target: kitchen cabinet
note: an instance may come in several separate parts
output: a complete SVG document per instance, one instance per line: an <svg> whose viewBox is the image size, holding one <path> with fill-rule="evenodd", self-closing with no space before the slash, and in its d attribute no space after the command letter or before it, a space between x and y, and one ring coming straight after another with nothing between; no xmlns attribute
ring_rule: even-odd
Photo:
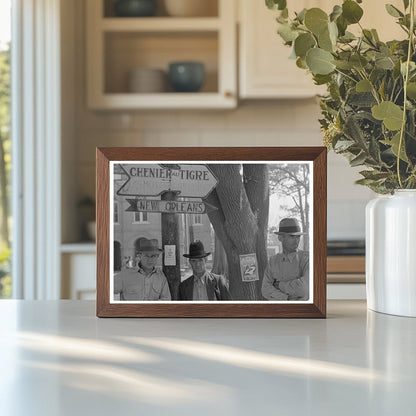
<svg viewBox="0 0 416 416"><path fill-rule="evenodd" d="M95 244L91 243L77 243L75 244L62 244L61 249L61 299L84 300L96 300L96 263Z"/></svg>
<svg viewBox="0 0 416 416"><path fill-rule="evenodd" d="M112 11L111 2L103 0L88 0L86 4L87 18L86 22L87 46L87 100L89 109L147 109L170 108L234 108L237 103L236 32L236 6L234 1L226 0L206 0L217 3L217 16L197 17L172 17L161 14L154 17L115 17ZM206 74L204 85L199 92L178 93L168 88L162 92L146 93L129 92L127 79L130 71L141 68L168 70L169 63L178 61L198 61L204 63Z"/></svg>
<svg viewBox="0 0 416 416"><path fill-rule="evenodd" d="M263 1L239 0L239 94L241 99L277 99L306 98L325 93L325 87L314 85L311 75L296 66L295 60L289 58L292 50L284 44L277 32L277 25L275 18L279 12L268 10ZM360 5L364 10L364 15L361 23L364 27L377 29L381 40L385 41L394 38L403 38L403 34L398 25L394 24L394 18L388 15L383 5L377 0L367 0ZM299 11L305 8L319 7L329 13L332 9L334 4L342 4L342 1L324 0L299 0L288 5L292 14L294 10ZM390 2L402 10L402 0L394 0ZM358 25L352 25L348 30L355 32L359 31Z"/></svg>
<svg viewBox="0 0 416 416"><path fill-rule="evenodd" d="M310 74L296 66L295 61L289 58L291 51L283 42L277 34L276 11L268 10L263 1L239 0L239 94L242 99L254 98L271 99L309 98L323 92L323 88L314 85ZM313 0L301 0L296 2L296 10L300 10L305 7L324 7L325 1Z"/></svg>

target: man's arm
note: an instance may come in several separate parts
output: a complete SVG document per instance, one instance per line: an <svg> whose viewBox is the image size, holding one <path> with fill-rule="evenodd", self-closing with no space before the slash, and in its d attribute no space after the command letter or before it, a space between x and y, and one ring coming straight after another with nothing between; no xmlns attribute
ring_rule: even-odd
<svg viewBox="0 0 416 416"><path fill-rule="evenodd" d="M292 280L279 282L279 289L286 293L291 297L308 298L309 296L309 255L299 261L301 262L300 266L302 275L298 278Z"/></svg>
<svg viewBox="0 0 416 416"><path fill-rule="evenodd" d="M274 286L275 278L273 277L272 270L271 262L270 261L266 269L263 277L262 286L261 290L263 297L269 300L288 300L288 295L284 293L280 290Z"/></svg>
<svg viewBox="0 0 416 416"><path fill-rule="evenodd" d="M171 296L169 286L166 278L163 273L162 275L163 281L162 285L162 289L160 295L159 300L171 300Z"/></svg>
<svg viewBox="0 0 416 416"><path fill-rule="evenodd" d="M227 286L224 276L220 275L219 274L218 283L220 291L221 299L219 300L232 300L232 298Z"/></svg>

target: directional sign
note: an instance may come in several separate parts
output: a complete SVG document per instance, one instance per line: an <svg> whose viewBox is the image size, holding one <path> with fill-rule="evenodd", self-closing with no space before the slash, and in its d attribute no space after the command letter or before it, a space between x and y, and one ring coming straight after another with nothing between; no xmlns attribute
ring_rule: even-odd
<svg viewBox="0 0 416 416"><path fill-rule="evenodd" d="M218 180L206 165L188 164L177 165L177 164L127 164L120 164L120 165L128 177L127 181L121 186L117 192L118 195L131 196L157 196L166 191L170 191L177 192L180 197L196 197L203 198L207 196L217 184Z"/></svg>
<svg viewBox="0 0 416 416"><path fill-rule="evenodd" d="M174 201L158 200L136 199L127 199L130 205L126 211L141 212L139 211L146 212L173 213L194 214L203 214L207 212L217 208L209 204L198 201Z"/></svg>

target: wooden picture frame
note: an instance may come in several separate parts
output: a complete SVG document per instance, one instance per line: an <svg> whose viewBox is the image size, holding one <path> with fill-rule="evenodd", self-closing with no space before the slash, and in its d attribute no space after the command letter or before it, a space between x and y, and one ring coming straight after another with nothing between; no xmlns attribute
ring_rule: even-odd
<svg viewBox="0 0 416 416"><path fill-rule="evenodd" d="M239 318L326 318L326 215L327 211L326 176L327 150L323 147L154 148L146 147L127 148L96 148L97 250L97 317L184 317ZM199 258L194 240L205 240L202 257L208 260L207 253L212 251L213 239L207 240L208 230L199 239L195 227L188 226L185 220L191 218L200 221L197 212L208 211L211 234L215 233L229 251L225 257L241 264L228 263L228 279L214 281L215 301L201 300L184 300L184 285L180 285L193 270L182 270L187 267L184 256ZM163 267L172 300L147 298L132 300L136 292L126 288L127 275L136 278L137 266L144 264L143 256L151 258L158 255L146 255L141 243L154 241L158 250L163 249ZM272 215L289 210L282 202L292 190L290 174L305 172L299 195L304 195L303 219L294 221L303 230L302 245L309 250L299 250L294 254L272 254L284 247L286 235L300 235L279 221L284 217L294 217L298 215L282 215L272 220ZM290 261L289 270L304 267L295 277L275 277L276 270L267 265L272 257L278 262ZM239 211L227 219L229 206L235 206L238 201ZM153 230L150 225L154 221L139 221L144 218L161 218ZM220 294L221 281L225 282L230 297ZM295 284L302 285L304 296L291 291ZM257 226L256 241L252 242L251 221ZM273 193L283 183L289 191L278 194ZM208 283L202 290L206 299L210 297L210 287ZM240 243L229 236L237 230L241 235ZM164 280L157 284L152 280L152 290L158 291ZM131 263L130 253L137 253L137 263ZM309 261L308 266L301 265L303 255ZM271 283L273 293L269 296L268 289ZM129 242L115 240L127 237ZM246 247L255 247L253 254ZM233 197L236 191L240 199ZM264 249L271 251L266 256Z"/></svg>

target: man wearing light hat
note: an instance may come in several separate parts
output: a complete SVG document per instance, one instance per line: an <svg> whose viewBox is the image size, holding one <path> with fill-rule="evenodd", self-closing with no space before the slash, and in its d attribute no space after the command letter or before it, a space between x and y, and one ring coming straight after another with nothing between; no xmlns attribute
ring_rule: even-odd
<svg viewBox="0 0 416 416"><path fill-rule="evenodd" d="M188 259L193 272L193 275L182 282L179 287L179 299L182 300L207 301L217 301L232 300L226 284L225 278L221 275L217 275L206 270L206 259L211 253L205 251L202 241L195 241L190 244L189 250L189 254L184 254L183 256Z"/></svg>
<svg viewBox="0 0 416 416"><path fill-rule="evenodd" d="M306 235L302 232L297 220L293 218L283 218L279 224L279 231L275 232L282 244L283 252L275 255L270 258L269 263L265 271L262 284L262 294L266 299L275 301L286 300L307 300L309 297L309 252L298 250L301 235Z"/></svg>
<svg viewBox="0 0 416 416"><path fill-rule="evenodd" d="M139 241L138 256L139 262L138 267L124 270L115 276L114 281L114 294L120 294L120 300L125 301L167 301L171 300L171 296L167 280L163 272L155 267L158 257L162 251L158 246L158 239L148 239L144 238Z"/></svg>

